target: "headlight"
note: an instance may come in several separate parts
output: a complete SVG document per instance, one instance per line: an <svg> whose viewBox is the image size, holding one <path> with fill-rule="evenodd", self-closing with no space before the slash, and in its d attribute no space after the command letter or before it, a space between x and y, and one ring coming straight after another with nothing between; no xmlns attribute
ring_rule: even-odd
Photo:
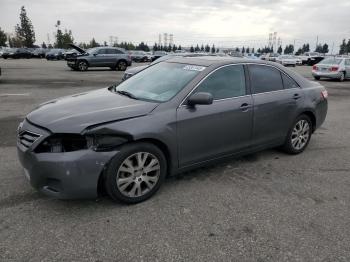
<svg viewBox="0 0 350 262"><path fill-rule="evenodd" d="M55 134L45 139L35 150L36 153L56 153L69 152L86 149L90 148L92 145L92 139L78 134Z"/></svg>

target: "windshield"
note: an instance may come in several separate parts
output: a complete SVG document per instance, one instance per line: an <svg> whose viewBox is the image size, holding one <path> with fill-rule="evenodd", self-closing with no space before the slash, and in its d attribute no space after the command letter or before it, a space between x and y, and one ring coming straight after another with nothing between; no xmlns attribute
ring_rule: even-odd
<svg viewBox="0 0 350 262"><path fill-rule="evenodd" d="M323 60L319 63L322 64L330 64L328 65L336 64L340 64L342 60L343 59L335 58L327 58Z"/></svg>
<svg viewBox="0 0 350 262"><path fill-rule="evenodd" d="M173 55L166 55L164 56L163 56L153 61L151 64L152 65L156 64L160 62L165 61L175 56Z"/></svg>
<svg viewBox="0 0 350 262"><path fill-rule="evenodd" d="M115 88L115 92L120 92L129 93L133 98L142 100L158 102L164 102L169 100L175 96L180 91L198 74L206 68L206 67L174 63L161 62L144 70L125 81Z"/></svg>

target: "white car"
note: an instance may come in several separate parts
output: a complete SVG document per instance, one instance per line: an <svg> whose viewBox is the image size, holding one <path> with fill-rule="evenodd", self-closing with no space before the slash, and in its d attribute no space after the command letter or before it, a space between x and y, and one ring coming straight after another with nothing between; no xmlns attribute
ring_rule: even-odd
<svg viewBox="0 0 350 262"><path fill-rule="evenodd" d="M313 66L312 70L312 74L315 79L316 80L320 80L320 78L338 79L339 81L343 81L347 78L350 78L350 57L333 57L329 58L326 58L317 64Z"/></svg>
<svg viewBox="0 0 350 262"><path fill-rule="evenodd" d="M281 64L285 66L291 66L295 67L297 63L297 59L292 55L281 55L276 58L276 62Z"/></svg>
<svg viewBox="0 0 350 262"><path fill-rule="evenodd" d="M297 56L292 56L294 57L296 61L296 65L302 65L302 59L301 58Z"/></svg>

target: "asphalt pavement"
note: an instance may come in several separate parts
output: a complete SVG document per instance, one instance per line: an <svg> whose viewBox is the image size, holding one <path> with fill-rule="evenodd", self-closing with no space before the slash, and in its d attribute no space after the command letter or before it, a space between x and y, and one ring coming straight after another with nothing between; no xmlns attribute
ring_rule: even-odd
<svg viewBox="0 0 350 262"><path fill-rule="evenodd" d="M23 173L16 154L16 129L19 122L40 103L54 98L105 87L120 81L123 73L106 69L90 70L86 72L71 71L63 61L29 60L0 60L3 75L0 78L0 261L258 261L350 261L350 82L320 81L329 91L329 109L326 121L322 127L315 132L305 153L294 156L287 155L276 149L265 151L196 170L167 179L159 192L148 201L135 205L118 204L105 197L95 200L84 200L66 201L50 199L31 188ZM294 69L311 79L311 67L302 66Z"/></svg>

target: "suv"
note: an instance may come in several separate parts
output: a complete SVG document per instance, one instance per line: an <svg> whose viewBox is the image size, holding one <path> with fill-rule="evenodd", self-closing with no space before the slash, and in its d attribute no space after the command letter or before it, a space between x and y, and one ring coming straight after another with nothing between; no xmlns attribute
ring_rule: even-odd
<svg viewBox="0 0 350 262"><path fill-rule="evenodd" d="M131 58L125 51L124 49L104 46L102 47L97 47L86 50L86 51L72 44L70 46L78 51L80 54L75 57L66 58L68 66L74 70L85 71L90 67L109 67L113 70L117 70L124 71L126 70L127 66L131 66L132 63Z"/></svg>
<svg viewBox="0 0 350 262"><path fill-rule="evenodd" d="M30 58L32 57L32 53L27 49L23 48L9 48L3 52L2 56L4 59L11 58L15 59L22 58Z"/></svg>

